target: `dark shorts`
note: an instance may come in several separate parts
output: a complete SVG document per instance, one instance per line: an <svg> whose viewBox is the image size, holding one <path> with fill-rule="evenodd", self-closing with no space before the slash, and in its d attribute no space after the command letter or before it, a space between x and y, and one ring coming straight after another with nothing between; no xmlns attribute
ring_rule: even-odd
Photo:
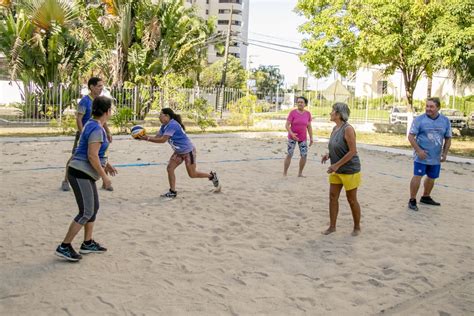
<svg viewBox="0 0 474 316"><path fill-rule="evenodd" d="M427 175L429 178L434 179L438 178L440 174L441 165L428 165L414 161L414 175L417 176L422 176Z"/></svg>
<svg viewBox="0 0 474 316"><path fill-rule="evenodd" d="M173 154L170 158L170 162L172 161L179 165L184 161L185 163L185 165L191 165L196 163L196 150L194 147L193 150L191 152L183 154L179 154L175 152Z"/></svg>

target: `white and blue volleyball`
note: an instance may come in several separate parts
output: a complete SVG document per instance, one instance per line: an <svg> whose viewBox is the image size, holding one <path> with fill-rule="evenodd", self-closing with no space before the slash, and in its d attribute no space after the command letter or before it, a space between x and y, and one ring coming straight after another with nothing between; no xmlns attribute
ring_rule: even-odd
<svg viewBox="0 0 474 316"><path fill-rule="evenodd" d="M141 137L146 135L146 129L139 125L136 125L131 128L131 136L135 139L137 139Z"/></svg>

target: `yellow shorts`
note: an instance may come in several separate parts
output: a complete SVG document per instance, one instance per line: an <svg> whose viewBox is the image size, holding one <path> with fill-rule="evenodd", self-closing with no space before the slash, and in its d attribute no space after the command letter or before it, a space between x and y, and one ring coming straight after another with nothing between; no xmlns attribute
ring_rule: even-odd
<svg viewBox="0 0 474 316"><path fill-rule="evenodd" d="M342 184L345 190L345 191L349 191L355 189L359 187L361 183L361 175L359 171L358 173L352 174L343 174L331 173L329 176L329 183L332 184Z"/></svg>

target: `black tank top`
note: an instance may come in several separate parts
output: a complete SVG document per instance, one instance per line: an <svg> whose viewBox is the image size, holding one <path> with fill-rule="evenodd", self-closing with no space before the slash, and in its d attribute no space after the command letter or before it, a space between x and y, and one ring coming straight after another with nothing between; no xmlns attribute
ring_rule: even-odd
<svg viewBox="0 0 474 316"><path fill-rule="evenodd" d="M345 156L349 152L349 148L345 139L345 130L349 125L346 121L339 129L335 129L331 134L328 146L331 164L335 164ZM352 174L360 172L361 168L360 161L357 153L349 161L338 169L336 173L343 174Z"/></svg>

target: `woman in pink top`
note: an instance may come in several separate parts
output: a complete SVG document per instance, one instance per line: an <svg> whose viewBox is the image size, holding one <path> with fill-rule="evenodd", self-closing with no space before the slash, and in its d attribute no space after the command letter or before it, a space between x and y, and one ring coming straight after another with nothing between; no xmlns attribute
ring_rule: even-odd
<svg viewBox="0 0 474 316"><path fill-rule="evenodd" d="M297 108L291 111L288 116L286 124L286 128L288 132L288 151L284 163L284 171L283 175L287 177L287 172L297 143L299 147L301 158L300 157L298 177L303 177L302 173L307 159L308 146L307 141L307 132L309 135L309 146L313 145L313 138L311 122L312 120L310 111L305 110L308 100L303 96L297 98Z"/></svg>

